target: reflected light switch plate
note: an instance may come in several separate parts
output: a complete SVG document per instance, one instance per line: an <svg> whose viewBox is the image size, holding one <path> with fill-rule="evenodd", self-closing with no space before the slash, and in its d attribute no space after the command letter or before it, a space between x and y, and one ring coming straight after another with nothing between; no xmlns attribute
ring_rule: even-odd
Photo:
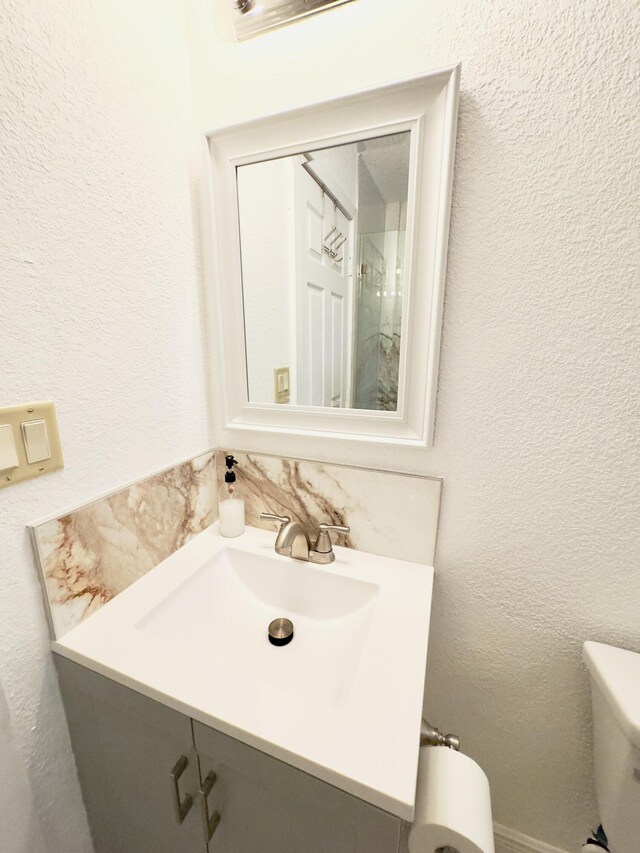
<svg viewBox="0 0 640 853"><path fill-rule="evenodd" d="M286 404L290 402L290 393L289 388L290 384L289 373L289 367L283 367L274 369L274 401L278 404Z"/></svg>
<svg viewBox="0 0 640 853"><path fill-rule="evenodd" d="M18 466L19 462L13 437L12 428L10 424L2 424L0 427L0 471L12 469Z"/></svg>

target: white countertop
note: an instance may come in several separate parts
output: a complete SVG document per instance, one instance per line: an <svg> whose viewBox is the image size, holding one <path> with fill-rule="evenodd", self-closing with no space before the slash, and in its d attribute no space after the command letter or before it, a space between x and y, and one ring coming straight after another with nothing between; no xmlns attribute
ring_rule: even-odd
<svg viewBox="0 0 640 853"><path fill-rule="evenodd" d="M215 525L204 531L54 644L54 651L168 706L408 821L413 820L433 575L432 567L335 547L336 561L328 566L318 566L274 555L275 533L249 528L237 539L224 539ZM266 642L266 615L290 617L300 629L291 645L279 650ZM263 588L256 593L235 578L235 565L246 564ZM305 607L297 610L296 598L284 586L294 578L296 586L307 585ZM229 591L234 583L245 599L256 603L239 608L237 594ZM224 609L212 608L213 596L224 598ZM316 605L315 588L322 590L326 601Z"/></svg>

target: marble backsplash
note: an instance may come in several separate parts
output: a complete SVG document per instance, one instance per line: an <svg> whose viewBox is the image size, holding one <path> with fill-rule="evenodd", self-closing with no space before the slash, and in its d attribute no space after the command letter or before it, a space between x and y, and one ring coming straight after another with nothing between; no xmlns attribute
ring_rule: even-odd
<svg viewBox="0 0 640 853"><path fill-rule="evenodd" d="M58 638L74 627L208 526L217 518L217 502L215 456L212 451L175 466L61 516L30 527L31 534L49 607L50 622L54 636Z"/></svg>
<svg viewBox="0 0 640 853"><path fill-rule="evenodd" d="M319 522L347 525L352 529L348 536L333 535L335 543L381 555L431 564L434 559L442 484L442 479L239 452L233 452L239 463L235 470L244 489L246 520L248 525L276 531L276 523L260 519L260 513L266 511L295 518L311 531L316 530ZM224 452L217 452L218 480L222 481L225 468Z"/></svg>
<svg viewBox="0 0 640 853"><path fill-rule="evenodd" d="M217 485L223 478L225 453L210 451L64 514L29 527L46 596L53 636L61 637L217 519ZM238 480L244 489L247 525L274 531L275 523L259 518L263 510L300 520L310 532L322 521L351 527L348 536L334 536L335 543L385 556L432 564L434 559L442 483L441 479L435 478L240 452L236 452Z"/></svg>

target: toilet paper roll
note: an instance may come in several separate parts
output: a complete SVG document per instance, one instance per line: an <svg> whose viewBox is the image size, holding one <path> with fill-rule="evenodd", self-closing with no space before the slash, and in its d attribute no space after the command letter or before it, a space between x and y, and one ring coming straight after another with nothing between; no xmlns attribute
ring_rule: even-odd
<svg viewBox="0 0 640 853"><path fill-rule="evenodd" d="M446 853L494 853L494 844L489 784L486 776L482 770L473 760L459 752L443 747L424 747L420 753L414 822L409 833L409 853L435 853L443 848Z"/></svg>

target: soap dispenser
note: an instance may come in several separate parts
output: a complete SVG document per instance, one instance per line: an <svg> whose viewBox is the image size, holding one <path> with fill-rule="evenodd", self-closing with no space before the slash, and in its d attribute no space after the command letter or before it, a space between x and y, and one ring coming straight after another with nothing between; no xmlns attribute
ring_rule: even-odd
<svg viewBox="0 0 640 853"><path fill-rule="evenodd" d="M219 531L222 536L229 537L236 537L242 535L245 529L245 507L241 489L236 480L236 474L232 467L238 463L232 455L225 455L225 462L228 470L224 473L224 481L219 490Z"/></svg>

